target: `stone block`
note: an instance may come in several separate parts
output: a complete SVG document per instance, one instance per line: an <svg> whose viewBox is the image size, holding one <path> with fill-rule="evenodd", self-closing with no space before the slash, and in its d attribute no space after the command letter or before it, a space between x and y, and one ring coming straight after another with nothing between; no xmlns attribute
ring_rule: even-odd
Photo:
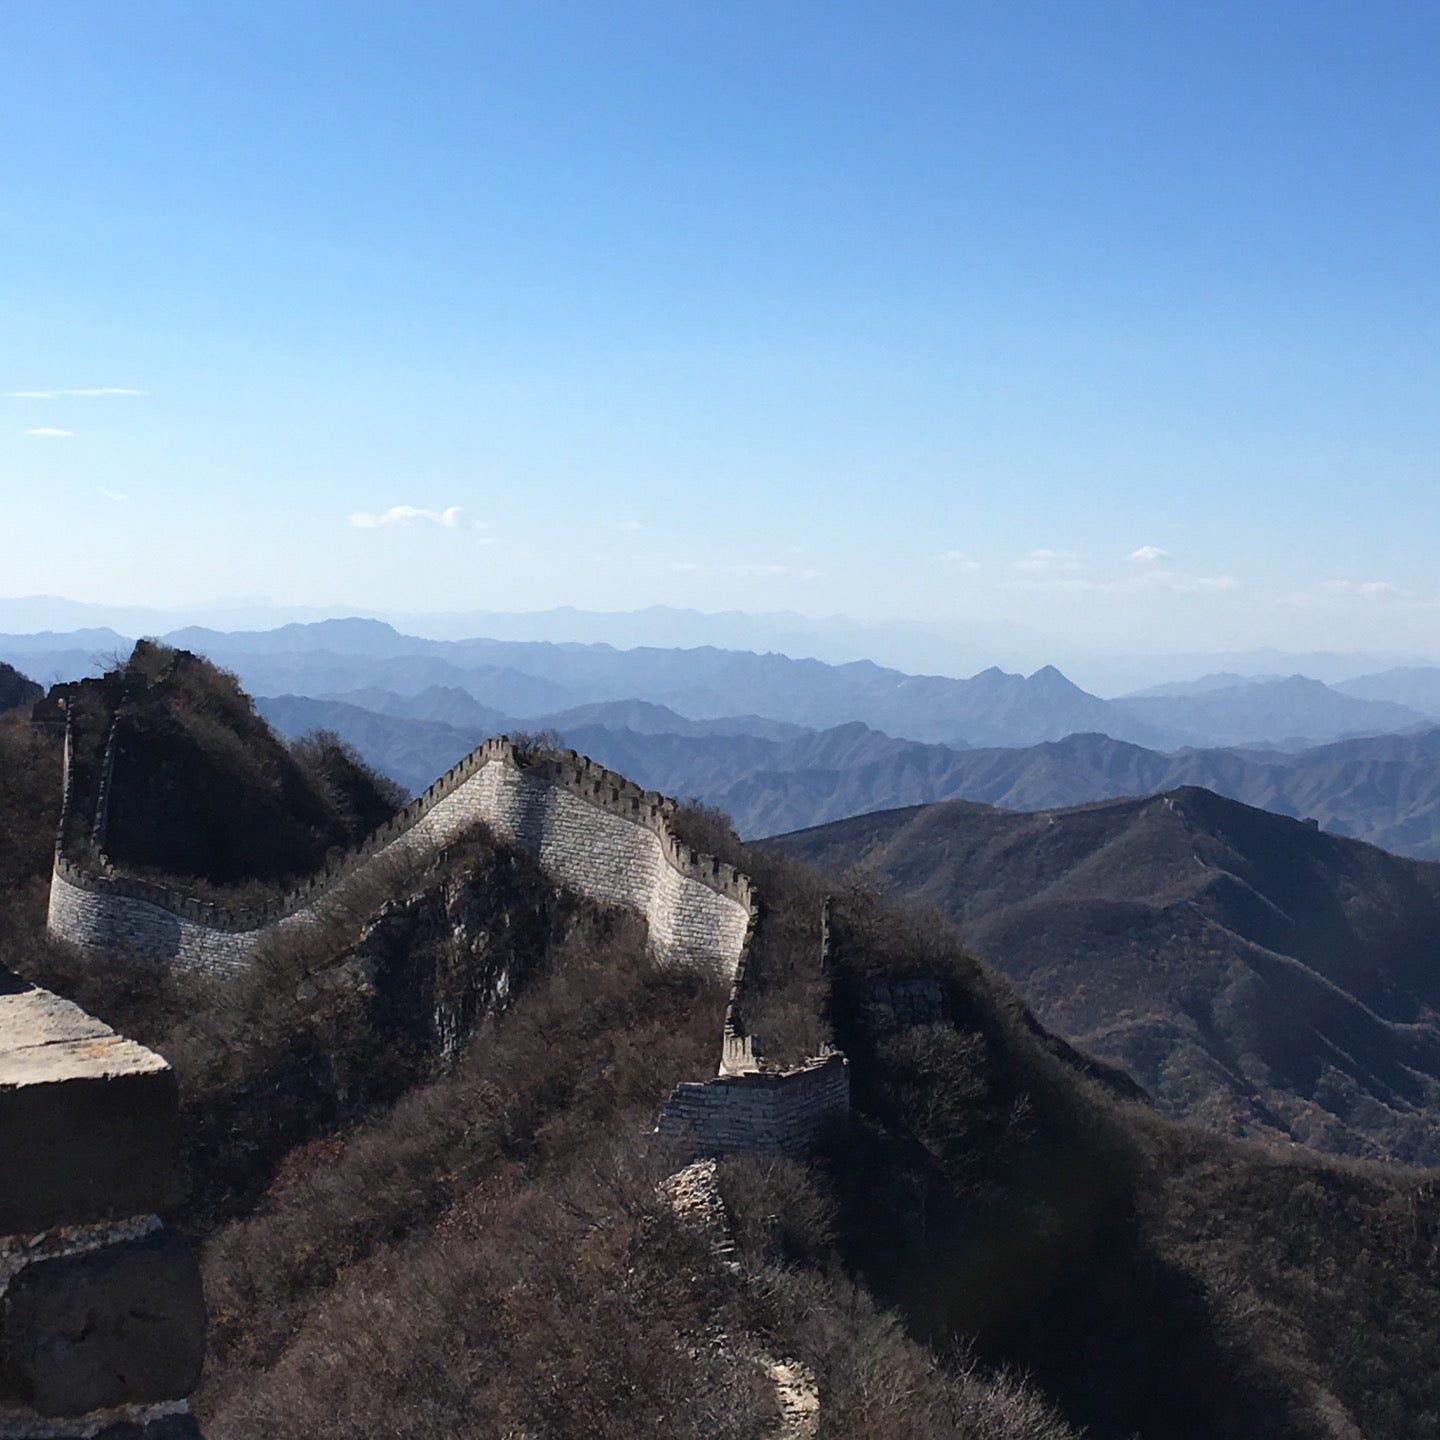
<svg viewBox="0 0 1440 1440"><path fill-rule="evenodd" d="M151 1404L185 1398L198 1381L204 1350L205 1316L199 1268L187 1243L173 1232L162 1230L139 1240L126 1241L78 1254L32 1261L17 1272L0 1298L0 1404L29 1406L43 1417L74 1416L125 1404Z"/></svg>
<svg viewBox="0 0 1440 1440"><path fill-rule="evenodd" d="M178 1103L174 1075L162 1057L118 1035L73 1004L32 986L0 993L0 1234L31 1233L58 1226L153 1212L173 1197L178 1161Z"/></svg>

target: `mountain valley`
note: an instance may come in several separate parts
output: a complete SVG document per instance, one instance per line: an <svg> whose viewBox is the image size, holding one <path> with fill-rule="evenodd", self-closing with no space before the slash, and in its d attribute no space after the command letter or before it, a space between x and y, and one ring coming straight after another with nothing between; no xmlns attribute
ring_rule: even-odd
<svg viewBox="0 0 1440 1440"><path fill-rule="evenodd" d="M856 817L767 842L832 872L857 872L892 896L935 907L959 927L979 955L1010 977L1042 1022L1097 1057L1123 1067L1164 1109L1222 1130L1420 1165L1440 1164L1440 967L1440 865L1409 860L1186 786L1161 795L1019 814L958 801Z"/></svg>

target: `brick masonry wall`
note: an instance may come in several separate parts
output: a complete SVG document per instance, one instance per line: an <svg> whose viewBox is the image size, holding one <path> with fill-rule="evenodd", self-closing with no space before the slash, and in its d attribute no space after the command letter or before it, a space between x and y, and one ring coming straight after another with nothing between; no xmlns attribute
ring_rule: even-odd
<svg viewBox="0 0 1440 1440"><path fill-rule="evenodd" d="M747 876L677 843L668 823L674 804L573 753L533 765L522 764L506 739L485 742L355 850L293 892L258 911L232 912L100 866L76 864L57 851L48 923L52 934L97 954L137 954L221 973L243 967L266 936L320 918L383 860L431 857L479 822L534 855L550 876L591 899L632 909L646 917L654 950L671 964L704 968L732 982L717 1080L681 1084L662 1109L656 1132L681 1160L744 1149L802 1155L823 1127L848 1113L849 1083L846 1059L833 1051L791 1071L764 1069L757 1038L743 1032L739 1018L745 989L743 959L758 903Z"/></svg>
<svg viewBox="0 0 1440 1440"><path fill-rule="evenodd" d="M50 899L48 926L54 936L96 953L130 953L224 973L243 965L268 932L322 916L381 859L428 858L479 822L533 854L556 880L595 900L633 909L646 917L655 951L673 964L702 967L728 978L735 974L755 908L748 877L676 843L667 822L674 805L573 753L552 764L521 766L507 740L487 741L361 846L282 899L256 912L233 912L122 874L109 865L79 865L57 852Z"/></svg>
<svg viewBox="0 0 1440 1440"><path fill-rule="evenodd" d="M178 1440L196 1434L185 1401L198 1379L204 1346L205 1318L198 1268L191 1250L153 1213L172 1197L178 1170L178 1104L174 1076L161 1057L118 1035L74 1005L0 970L0 1315L0 1440L50 1440L112 1432L146 1440Z"/></svg>
<svg viewBox="0 0 1440 1440"><path fill-rule="evenodd" d="M749 1151L803 1157L827 1127L844 1122L849 1110L848 1061L834 1051L793 1070L722 1075L709 1081L680 1083L661 1109L655 1132L679 1166L701 1157Z"/></svg>
<svg viewBox="0 0 1440 1440"><path fill-rule="evenodd" d="M68 1003L0 972L0 1156L23 1157L0 1184L0 1440L78 1440L103 1434L134 1440L199 1440L185 1400L199 1379L206 1320L198 1270L188 1246L155 1216L174 1185L178 1151L176 1086L168 1064ZM386 861L428 859L480 822L536 857L552 878L596 901L630 908L646 916L653 948L670 964L707 969L732 983L718 1079L679 1085L659 1114L656 1135L676 1163L741 1151L803 1156L827 1127L844 1121L849 1109L848 1063L833 1050L791 1071L761 1070L758 1046L740 1025L745 953L758 905L747 876L677 843L669 824L674 804L570 752L556 761L523 765L506 739L487 741L363 844L292 893L257 911L235 912L118 872L104 858L84 864L65 854L71 806L70 736L67 729L63 811L48 908L50 933L97 955L136 954L221 973L244 966L267 936L323 918ZM104 795L90 828L93 850L103 856Z"/></svg>

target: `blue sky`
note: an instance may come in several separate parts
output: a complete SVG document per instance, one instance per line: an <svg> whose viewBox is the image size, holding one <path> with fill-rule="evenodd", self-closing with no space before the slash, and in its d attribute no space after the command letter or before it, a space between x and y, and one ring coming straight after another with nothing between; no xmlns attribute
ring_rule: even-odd
<svg viewBox="0 0 1440 1440"><path fill-rule="evenodd" d="M1030 626L1071 647L1364 646L1440 652L1439 404L1440 8L1427 4L666 3L99 5L51 1L6 7L0 65L0 481L9 533L1 592L171 605L233 597L404 610L677 604Z"/></svg>

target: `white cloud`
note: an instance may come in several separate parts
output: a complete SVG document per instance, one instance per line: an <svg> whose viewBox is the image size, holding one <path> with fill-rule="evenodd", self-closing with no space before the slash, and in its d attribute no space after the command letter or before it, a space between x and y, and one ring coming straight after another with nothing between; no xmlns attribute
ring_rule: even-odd
<svg viewBox="0 0 1440 1440"><path fill-rule="evenodd" d="M615 523L613 528L619 532L630 533L638 532L643 529L643 523L637 519L629 519Z"/></svg>
<svg viewBox="0 0 1440 1440"><path fill-rule="evenodd" d="M409 526L416 523L427 524L449 529L462 529L461 509L457 506L451 506L439 511L410 505L396 505L381 513L364 511L352 513L347 521L352 528L373 529L390 526ZM473 528L482 528L478 523Z"/></svg>
<svg viewBox="0 0 1440 1440"><path fill-rule="evenodd" d="M1159 547L1152 545L1144 545L1131 552L1127 558L1132 562L1142 564L1151 564L1172 558L1170 553Z"/></svg>
<svg viewBox="0 0 1440 1440"><path fill-rule="evenodd" d="M38 438L69 438L75 433L67 429L48 427L26 428L23 433L28 436Z"/></svg>
<svg viewBox="0 0 1440 1440"><path fill-rule="evenodd" d="M1359 582L1347 580L1326 581L1323 588L1333 591L1369 596L1390 596L1402 594L1401 587L1390 582L1375 580Z"/></svg>
<svg viewBox="0 0 1440 1440"><path fill-rule="evenodd" d="M687 574L705 574L747 577L790 577L808 580L818 578L821 572L813 569L803 569L779 563L749 562L709 562L673 561L669 567L672 572Z"/></svg>
<svg viewBox="0 0 1440 1440"><path fill-rule="evenodd" d="M3 398L22 399L41 399L111 397L116 396L136 397L148 395L149 391L127 387L96 387L92 388L81 388L3 392Z"/></svg>
<svg viewBox="0 0 1440 1440"><path fill-rule="evenodd" d="M970 557L964 552L960 550L949 550L941 553L937 558L943 563L953 568L962 570L973 571L981 568L981 562Z"/></svg>
<svg viewBox="0 0 1440 1440"><path fill-rule="evenodd" d="M1017 567L1028 573L1009 582L1013 587L1037 591L1121 596L1160 591L1182 594L1226 592L1242 588L1242 581L1231 575L1193 578L1177 574L1170 569L1153 567L1115 579L1098 579L1072 573L1043 573L1037 576L1030 572L1051 570L1047 564L1016 562Z"/></svg>
<svg viewBox="0 0 1440 1440"><path fill-rule="evenodd" d="M1026 571L1074 571L1082 569L1084 557L1077 552L1041 548L1032 550L1025 556L1014 562L1015 568Z"/></svg>
<svg viewBox="0 0 1440 1440"><path fill-rule="evenodd" d="M97 491L102 497L113 502L128 502L129 496L108 487L100 486Z"/></svg>

